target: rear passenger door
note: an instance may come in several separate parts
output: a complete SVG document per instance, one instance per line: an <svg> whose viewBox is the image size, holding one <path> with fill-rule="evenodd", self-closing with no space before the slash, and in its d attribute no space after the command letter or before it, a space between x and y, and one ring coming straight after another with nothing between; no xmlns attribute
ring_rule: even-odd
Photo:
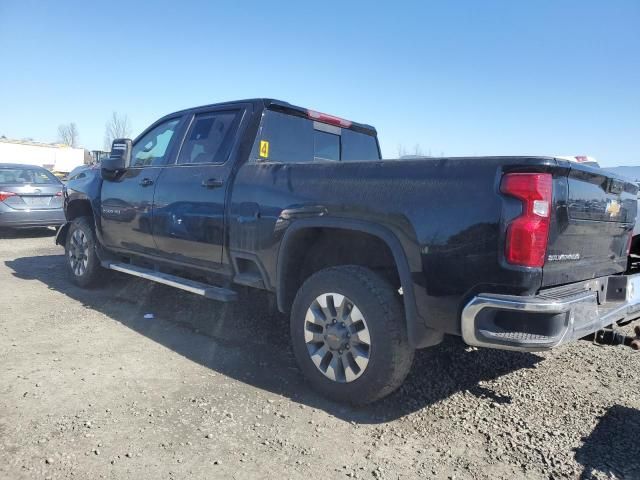
<svg viewBox="0 0 640 480"><path fill-rule="evenodd" d="M191 115L190 123L175 162L164 169L157 183L153 209L153 235L160 255L182 263L216 270L221 265L225 234L225 201L227 192L230 187L228 180L236 154L238 137L250 107L245 104L197 111Z"/></svg>

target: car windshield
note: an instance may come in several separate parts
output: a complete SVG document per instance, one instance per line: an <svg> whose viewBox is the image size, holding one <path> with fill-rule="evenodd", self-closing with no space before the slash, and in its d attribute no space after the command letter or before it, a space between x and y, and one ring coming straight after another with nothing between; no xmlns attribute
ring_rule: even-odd
<svg viewBox="0 0 640 480"><path fill-rule="evenodd" d="M42 168L17 167L5 168L7 167L0 167L0 185L33 184L57 184L61 182L52 174Z"/></svg>

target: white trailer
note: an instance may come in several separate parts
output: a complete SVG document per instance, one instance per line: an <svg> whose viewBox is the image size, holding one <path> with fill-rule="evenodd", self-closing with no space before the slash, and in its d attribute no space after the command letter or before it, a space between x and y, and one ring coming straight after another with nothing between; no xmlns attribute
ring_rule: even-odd
<svg viewBox="0 0 640 480"><path fill-rule="evenodd" d="M70 147L65 145L40 143L28 141L23 141L4 139L0 139L0 163L18 163L42 166L52 171L57 172L68 173L76 167L84 164L84 149Z"/></svg>

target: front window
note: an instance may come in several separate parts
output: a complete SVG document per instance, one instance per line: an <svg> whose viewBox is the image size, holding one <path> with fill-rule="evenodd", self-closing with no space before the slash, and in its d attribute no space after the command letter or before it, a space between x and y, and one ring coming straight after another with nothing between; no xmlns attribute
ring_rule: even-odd
<svg viewBox="0 0 640 480"><path fill-rule="evenodd" d="M162 165L166 163L166 156L169 151L169 147L180 119L171 119L155 127L136 142L132 149L131 162L131 167L140 167Z"/></svg>

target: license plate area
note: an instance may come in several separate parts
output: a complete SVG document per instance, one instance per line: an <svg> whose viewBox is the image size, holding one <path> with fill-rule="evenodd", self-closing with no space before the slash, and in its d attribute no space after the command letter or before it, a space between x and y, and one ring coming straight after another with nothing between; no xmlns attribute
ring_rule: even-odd
<svg viewBox="0 0 640 480"><path fill-rule="evenodd" d="M42 207L49 206L52 196L21 196L26 205L33 207Z"/></svg>

